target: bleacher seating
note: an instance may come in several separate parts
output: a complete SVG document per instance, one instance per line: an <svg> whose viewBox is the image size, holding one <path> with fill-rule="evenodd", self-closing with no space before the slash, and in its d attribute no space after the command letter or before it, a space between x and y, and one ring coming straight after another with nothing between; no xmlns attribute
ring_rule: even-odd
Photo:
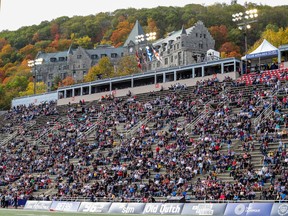
<svg viewBox="0 0 288 216"><path fill-rule="evenodd" d="M152 196L161 202L169 196L185 196L186 200L204 200L275 199L282 199L287 188L287 171L282 169L288 160L286 152L288 119L288 111L286 74L279 70L262 72L259 83L254 81L257 74L245 74L238 81L227 80L222 83L212 80L205 80L192 87L179 88L117 98L109 97L100 101L58 107L54 104L38 107L29 107L30 112L38 114L25 118L11 118L13 109L7 115L1 116L6 123L1 130L3 137L11 137L2 142L1 150L0 171L1 194L17 195L23 197L41 199L58 199L87 197L93 200L124 200L129 201ZM27 109L15 109L20 117L27 116ZM274 85L267 85L265 76L276 77L268 80ZM32 124L23 124L28 121L36 121ZM238 85L243 81L247 85ZM14 131L13 137L8 136ZM53 113L46 112L53 109Z"/></svg>

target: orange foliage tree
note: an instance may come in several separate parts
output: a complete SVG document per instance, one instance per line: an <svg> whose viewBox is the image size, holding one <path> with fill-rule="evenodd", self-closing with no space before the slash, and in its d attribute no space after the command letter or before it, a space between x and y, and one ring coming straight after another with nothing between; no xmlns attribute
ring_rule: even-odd
<svg viewBox="0 0 288 216"><path fill-rule="evenodd" d="M228 31L226 26L225 25L222 25L218 26L212 26L209 28L209 32L210 32L215 41L215 49L217 50L227 41Z"/></svg>
<svg viewBox="0 0 288 216"><path fill-rule="evenodd" d="M113 31L113 32L110 39L115 47L119 47L119 46L123 45L124 42L127 38L133 27L133 24L129 23L126 19L125 21L119 22L115 31Z"/></svg>
<svg viewBox="0 0 288 216"><path fill-rule="evenodd" d="M221 57L225 58L226 57L239 57L237 58L241 57L240 51L240 47L235 44L231 42L227 42L225 43L221 46L219 50L221 53Z"/></svg>
<svg viewBox="0 0 288 216"><path fill-rule="evenodd" d="M63 86L67 86L75 84L75 82L72 76L67 76L66 78L62 80L61 85Z"/></svg>

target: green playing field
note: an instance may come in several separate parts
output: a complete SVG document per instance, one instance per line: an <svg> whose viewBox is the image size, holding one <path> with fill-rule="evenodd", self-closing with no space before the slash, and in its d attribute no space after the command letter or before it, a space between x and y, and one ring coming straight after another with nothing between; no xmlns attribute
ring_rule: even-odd
<svg viewBox="0 0 288 216"><path fill-rule="evenodd" d="M39 211L32 211L20 209L0 209L0 216L51 216L72 216L91 215L97 215L96 213L75 213L61 212L57 212ZM118 216L123 216L123 213L122 215L118 214L111 214L109 215ZM134 214L128 214L131 216L137 216ZM99 214L98 212L98 215L104 215L104 214ZM106 215L108 216L108 214L105 214ZM145 215L148 216L150 215Z"/></svg>
<svg viewBox="0 0 288 216"><path fill-rule="evenodd" d="M0 216L51 216L49 215L58 216L71 216L78 215L76 216L83 215L95 215L95 213L75 213L61 212L57 212L39 211L32 211L20 209L0 209ZM113 214L113 216L117 216L119 215Z"/></svg>

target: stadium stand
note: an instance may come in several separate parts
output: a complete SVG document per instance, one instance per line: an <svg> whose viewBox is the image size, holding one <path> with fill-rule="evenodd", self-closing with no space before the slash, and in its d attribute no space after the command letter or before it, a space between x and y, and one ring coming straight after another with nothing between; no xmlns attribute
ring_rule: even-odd
<svg viewBox="0 0 288 216"><path fill-rule="evenodd" d="M191 87L175 85L157 92L148 93L115 98L111 96L103 97L101 101L86 102L81 100L77 105L58 106L54 103L44 103L38 106L32 105L28 107L14 107L7 113L1 116L1 148L0 175L1 195L31 199L46 200L75 200L84 199L108 201L137 201L149 202L153 196L157 201L166 201L168 196L185 196L186 201L209 200L282 200L287 199L288 173L286 166L288 162L287 147L288 106L287 95L288 89L286 69L255 74L247 74L235 81L228 78L221 83L216 79L204 80Z"/></svg>

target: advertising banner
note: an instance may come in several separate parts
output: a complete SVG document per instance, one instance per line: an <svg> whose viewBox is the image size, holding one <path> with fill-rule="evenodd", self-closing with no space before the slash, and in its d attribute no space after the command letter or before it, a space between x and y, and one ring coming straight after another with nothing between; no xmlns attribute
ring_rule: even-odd
<svg viewBox="0 0 288 216"><path fill-rule="evenodd" d="M52 201L27 201L25 205L24 209L31 210L44 210L49 211L50 207L52 203Z"/></svg>
<svg viewBox="0 0 288 216"><path fill-rule="evenodd" d="M108 213L128 214L142 214L144 209L145 205L144 203L112 203L112 204L109 209Z"/></svg>
<svg viewBox="0 0 288 216"><path fill-rule="evenodd" d="M143 214L161 214L170 215L177 214L181 214L182 210L182 209L184 205L183 203L163 203L165 204L159 203L147 203L143 212Z"/></svg>
<svg viewBox="0 0 288 216"><path fill-rule="evenodd" d="M225 211L224 216L270 216L270 214L272 207L273 204L271 203L228 203Z"/></svg>
<svg viewBox="0 0 288 216"><path fill-rule="evenodd" d="M220 203L185 203L181 215L190 215L194 216L203 215L219 216L223 216L225 209L225 208L227 204L223 203L219 204Z"/></svg>
<svg viewBox="0 0 288 216"><path fill-rule="evenodd" d="M78 209L80 205L80 202L75 202L59 201L53 201L50 207L50 210L53 211L70 212L77 212Z"/></svg>
<svg viewBox="0 0 288 216"><path fill-rule="evenodd" d="M224 216L246 216L247 211L249 204L250 203L228 203L225 210Z"/></svg>
<svg viewBox="0 0 288 216"><path fill-rule="evenodd" d="M270 216L271 211L273 204L271 203L250 203L247 210L246 216Z"/></svg>
<svg viewBox="0 0 288 216"><path fill-rule="evenodd" d="M271 213L270 215L273 216L288 216L288 203L274 203L272 208Z"/></svg>
<svg viewBox="0 0 288 216"><path fill-rule="evenodd" d="M82 212L97 213L107 213L109 210L110 205L111 207L111 203L107 202L82 202L78 210L78 212Z"/></svg>
<svg viewBox="0 0 288 216"><path fill-rule="evenodd" d="M28 200L25 205L24 208L25 209L30 210L34 210L36 205L37 205L38 201L32 201Z"/></svg>

